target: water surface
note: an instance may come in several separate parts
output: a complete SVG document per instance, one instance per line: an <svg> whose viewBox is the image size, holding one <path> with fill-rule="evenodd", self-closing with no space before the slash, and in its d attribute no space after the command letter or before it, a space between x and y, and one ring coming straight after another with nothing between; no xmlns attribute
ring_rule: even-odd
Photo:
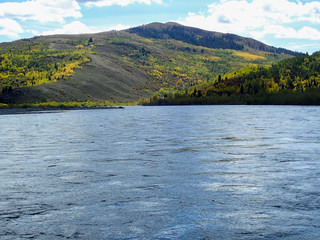
<svg viewBox="0 0 320 240"><path fill-rule="evenodd" d="M0 239L276 239L318 239L320 235L320 107L268 106L180 106L176 107L128 107L124 109L64 111L49 113L41 113L0 115Z"/></svg>

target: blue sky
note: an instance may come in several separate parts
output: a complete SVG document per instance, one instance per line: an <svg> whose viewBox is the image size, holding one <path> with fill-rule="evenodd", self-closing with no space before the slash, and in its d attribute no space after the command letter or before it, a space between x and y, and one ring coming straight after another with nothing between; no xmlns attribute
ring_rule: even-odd
<svg viewBox="0 0 320 240"><path fill-rule="evenodd" d="M320 50L320 0L203 0L199 1L191 0L0 0L0 42L4 42L41 35L65 33L71 34L78 33L92 33L113 30L118 30L153 22L165 22L174 21L186 25L213 31L238 34L242 36L254 38L273 46L286 48L292 50L311 53Z"/></svg>

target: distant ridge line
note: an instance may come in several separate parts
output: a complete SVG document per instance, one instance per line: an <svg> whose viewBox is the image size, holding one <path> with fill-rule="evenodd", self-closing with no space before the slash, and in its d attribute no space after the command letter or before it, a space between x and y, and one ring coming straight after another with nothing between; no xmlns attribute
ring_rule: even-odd
<svg viewBox="0 0 320 240"><path fill-rule="evenodd" d="M301 55L301 53L282 48L277 48L263 43L252 38L243 37L235 34L218 32L205 30L198 28L187 26L182 25L178 23L173 22L163 23L155 22L149 24L143 25L125 30L127 32L136 34L142 37L158 39L170 39L170 38L194 45L217 49L217 48L239 50L255 50L268 52L273 53L282 54L289 54L294 56Z"/></svg>

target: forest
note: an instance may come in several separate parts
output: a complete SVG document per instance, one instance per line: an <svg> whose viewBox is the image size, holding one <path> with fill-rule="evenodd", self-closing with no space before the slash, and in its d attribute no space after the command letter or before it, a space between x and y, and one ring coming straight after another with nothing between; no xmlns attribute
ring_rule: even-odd
<svg viewBox="0 0 320 240"><path fill-rule="evenodd" d="M89 62L89 58L84 55L93 51L88 40L86 41L69 41L68 44L73 45L77 45L73 48L60 50L55 50L49 47L49 43L41 42L22 42L17 44L4 46L0 48L0 88L2 94L9 92L16 88L39 85L43 84L56 82L62 79L67 79L72 76L76 68L80 68L82 63Z"/></svg>
<svg viewBox="0 0 320 240"><path fill-rule="evenodd" d="M208 82L187 88L185 90L165 93L159 92L144 102L144 104L159 105L182 104L307 104L320 104L320 52L316 52L310 56L306 54L283 60L270 66L250 66L234 72L230 74L220 75Z"/></svg>

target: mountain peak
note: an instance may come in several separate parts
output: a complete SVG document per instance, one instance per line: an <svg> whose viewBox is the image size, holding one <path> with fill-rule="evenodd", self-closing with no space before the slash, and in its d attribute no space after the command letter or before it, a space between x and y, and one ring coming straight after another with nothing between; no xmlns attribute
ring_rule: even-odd
<svg viewBox="0 0 320 240"><path fill-rule="evenodd" d="M165 25L170 26L184 26L180 24L175 22L168 22L166 23L165 24Z"/></svg>
<svg viewBox="0 0 320 240"><path fill-rule="evenodd" d="M165 23L157 22L154 22L147 24L136 27L130 28L131 29L139 28L152 29L156 29L160 30L167 29L169 27L177 26L184 27L184 26L175 22L169 22Z"/></svg>

